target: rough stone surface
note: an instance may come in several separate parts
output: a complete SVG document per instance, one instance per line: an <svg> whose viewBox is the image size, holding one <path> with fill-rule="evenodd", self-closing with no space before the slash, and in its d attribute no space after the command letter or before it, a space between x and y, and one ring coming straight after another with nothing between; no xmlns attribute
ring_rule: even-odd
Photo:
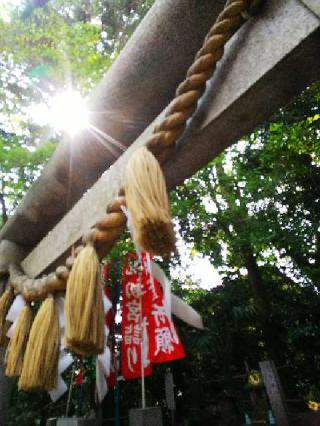
<svg viewBox="0 0 320 426"><path fill-rule="evenodd" d="M129 426L163 426L162 419L162 413L160 407L149 407L151 408L139 409L131 409L129 412Z"/></svg>
<svg viewBox="0 0 320 426"><path fill-rule="evenodd" d="M313 80L319 77L320 63L319 47L320 43L320 20L298 0L269 0L263 14L247 23L227 46L225 56L219 64L216 74L210 84L205 98L200 107L197 117L181 142L180 147L164 167L164 172L170 189L179 184L219 154L227 147L249 132L258 124L269 117L279 107L287 102ZM24 260L23 267L28 274L33 277L38 275L59 259L92 226L104 216L106 206L113 199L121 184L122 174L127 161L133 150L145 143L154 126L163 116L164 111L97 182L61 221Z"/></svg>

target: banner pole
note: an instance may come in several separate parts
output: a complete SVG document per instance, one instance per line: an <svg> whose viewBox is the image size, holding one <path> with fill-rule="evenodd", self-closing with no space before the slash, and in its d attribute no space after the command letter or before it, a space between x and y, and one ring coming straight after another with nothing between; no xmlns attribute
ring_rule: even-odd
<svg viewBox="0 0 320 426"><path fill-rule="evenodd" d="M141 370L141 389L142 405L142 409L146 408L145 387L144 363L144 356L143 345L145 337L144 332L143 322L142 311L142 281L140 278L140 298L139 296L140 304L140 316L141 336L140 348Z"/></svg>

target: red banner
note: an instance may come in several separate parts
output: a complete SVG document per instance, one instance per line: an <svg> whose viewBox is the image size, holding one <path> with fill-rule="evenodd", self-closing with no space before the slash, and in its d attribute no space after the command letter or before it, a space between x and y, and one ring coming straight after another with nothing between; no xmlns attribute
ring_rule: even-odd
<svg viewBox="0 0 320 426"><path fill-rule="evenodd" d="M147 336L147 318L144 307L146 301L144 297L146 293L145 283L141 279L142 272L139 268L139 264L135 255L131 254L127 256L123 269L122 280L122 331L121 354L121 370L123 377L128 379L141 377L142 365L145 376L150 375L152 371L151 363L149 358Z"/></svg>
<svg viewBox="0 0 320 426"><path fill-rule="evenodd" d="M146 253L141 253L138 259L136 254L132 253L127 258L123 269L122 280L122 331L121 354L121 367L123 377L127 379L141 377L141 361L144 363L144 374L149 375L152 371L151 363L159 363L181 358L185 356L184 350L173 323L168 317L164 307L162 290L159 282L152 277L148 270L151 260Z"/></svg>

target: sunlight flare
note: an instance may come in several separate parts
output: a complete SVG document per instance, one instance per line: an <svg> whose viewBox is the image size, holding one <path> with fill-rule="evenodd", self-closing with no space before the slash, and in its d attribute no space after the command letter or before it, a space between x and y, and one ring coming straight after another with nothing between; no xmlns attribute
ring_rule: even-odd
<svg viewBox="0 0 320 426"><path fill-rule="evenodd" d="M41 126L47 125L58 131L65 131L71 136L73 136L82 130L89 127L89 115L86 103L79 93L75 91L69 90L69 91L58 93L46 103L32 104L28 109L28 114L33 122Z"/></svg>
<svg viewBox="0 0 320 426"><path fill-rule="evenodd" d="M56 130L66 131L69 135L73 136L80 131L87 127L89 123L88 118L88 112L85 101L78 92L73 91L69 91L57 95L52 99L50 115L51 115L50 121Z"/></svg>

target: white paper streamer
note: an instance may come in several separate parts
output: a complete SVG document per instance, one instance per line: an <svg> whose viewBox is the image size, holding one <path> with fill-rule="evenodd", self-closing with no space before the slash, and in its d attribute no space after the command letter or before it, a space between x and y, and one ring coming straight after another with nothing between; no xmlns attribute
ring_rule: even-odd
<svg viewBox="0 0 320 426"><path fill-rule="evenodd" d="M64 303L65 299L61 296L56 298L56 305L58 310L59 320L59 324L61 329L64 328L65 324L64 311Z"/></svg>
<svg viewBox="0 0 320 426"><path fill-rule="evenodd" d="M9 328L6 334L7 337L11 339L15 328L16 327L17 319Z"/></svg>
<svg viewBox="0 0 320 426"><path fill-rule="evenodd" d="M200 314L174 294L171 294L170 282L162 269L154 262L152 262L151 271L154 277L161 285L163 290L164 298L164 305L167 313L169 309L170 314L169 318L171 318L171 312L179 318L188 324L196 328L200 329L204 329L203 322Z"/></svg>
<svg viewBox="0 0 320 426"><path fill-rule="evenodd" d="M18 317L21 311L26 304L26 303L22 296L21 295L17 295L10 308L7 314L6 319L7 321L12 322L12 324L9 328L6 334L7 337L11 339L17 322Z"/></svg>
<svg viewBox="0 0 320 426"><path fill-rule="evenodd" d="M105 315L111 308L112 306L112 304L108 297L103 293L103 303Z"/></svg>
<svg viewBox="0 0 320 426"><path fill-rule="evenodd" d="M60 329L60 350L64 350L64 328L62 329Z"/></svg>
<svg viewBox="0 0 320 426"><path fill-rule="evenodd" d="M26 304L26 303L22 296L21 295L17 295L10 308L7 314L6 319L6 320L11 322L14 323L17 319L21 311Z"/></svg>
<svg viewBox="0 0 320 426"><path fill-rule="evenodd" d="M97 395L100 403L103 400L108 390L108 386L106 380L106 376L110 376L111 353L109 347L106 345L104 353L97 356L96 367L96 385Z"/></svg>
<svg viewBox="0 0 320 426"><path fill-rule="evenodd" d="M67 385L62 378L62 373L72 364L73 360L71 354L65 351L64 342L64 328L65 324L64 313L64 297L56 297L56 304L58 311L60 331L60 349L57 374L58 374L57 380L57 384L56 388L48 392L53 402L57 401L68 389Z"/></svg>
<svg viewBox="0 0 320 426"><path fill-rule="evenodd" d="M111 354L110 350L108 346L106 346L103 354L98 355L96 361L96 390L98 399L101 404L104 398L108 391L108 387L106 379L110 374Z"/></svg>
<svg viewBox="0 0 320 426"><path fill-rule="evenodd" d="M96 359L96 392L99 403L101 403L106 395L108 391L108 387L106 379L106 376L109 376L110 372L111 356L110 348L106 345L103 354L99 354ZM103 301L105 315L111 308L112 304L108 297L103 293ZM109 328L105 325L105 341L107 342L108 337L110 332Z"/></svg>
<svg viewBox="0 0 320 426"><path fill-rule="evenodd" d="M50 397L53 402L57 401L68 389L67 385L60 375L58 375L57 385L56 388L49 392Z"/></svg>
<svg viewBox="0 0 320 426"><path fill-rule="evenodd" d="M100 404L103 400L108 391L108 385L104 374L103 373L102 368L97 356L96 369L96 389L97 397Z"/></svg>
<svg viewBox="0 0 320 426"><path fill-rule="evenodd" d="M105 325L105 340L106 342L109 336L110 332L109 328Z"/></svg>
<svg viewBox="0 0 320 426"><path fill-rule="evenodd" d="M73 359L70 353L69 353L64 350L62 350L59 355L58 370L58 374L60 375L72 364L73 360Z"/></svg>
<svg viewBox="0 0 320 426"><path fill-rule="evenodd" d="M149 271L152 276L161 284L163 291L164 308L169 319L171 319L171 313L172 309L171 302L171 285L166 275L163 270L159 267L159 265L152 261L151 264L150 271Z"/></svg>
<svg viewBox="0 0 320 426"><path fill-rule="evenodd" d="M175 295L171 294L172 310L173 314L174 314L179 318L188 324L196 328L203 330L204 328L202 318L200 314L198 312Z"/></svg>
<svg viewBox="0 0 320 426"><path fill-rule="evenodd" d="M101 368L101 371L105 374L103 375L109 376L110 374L110 368L111 354L110 350L108 346L106 346L103 354L99 354L97 357L97 362Z"/></svg>

